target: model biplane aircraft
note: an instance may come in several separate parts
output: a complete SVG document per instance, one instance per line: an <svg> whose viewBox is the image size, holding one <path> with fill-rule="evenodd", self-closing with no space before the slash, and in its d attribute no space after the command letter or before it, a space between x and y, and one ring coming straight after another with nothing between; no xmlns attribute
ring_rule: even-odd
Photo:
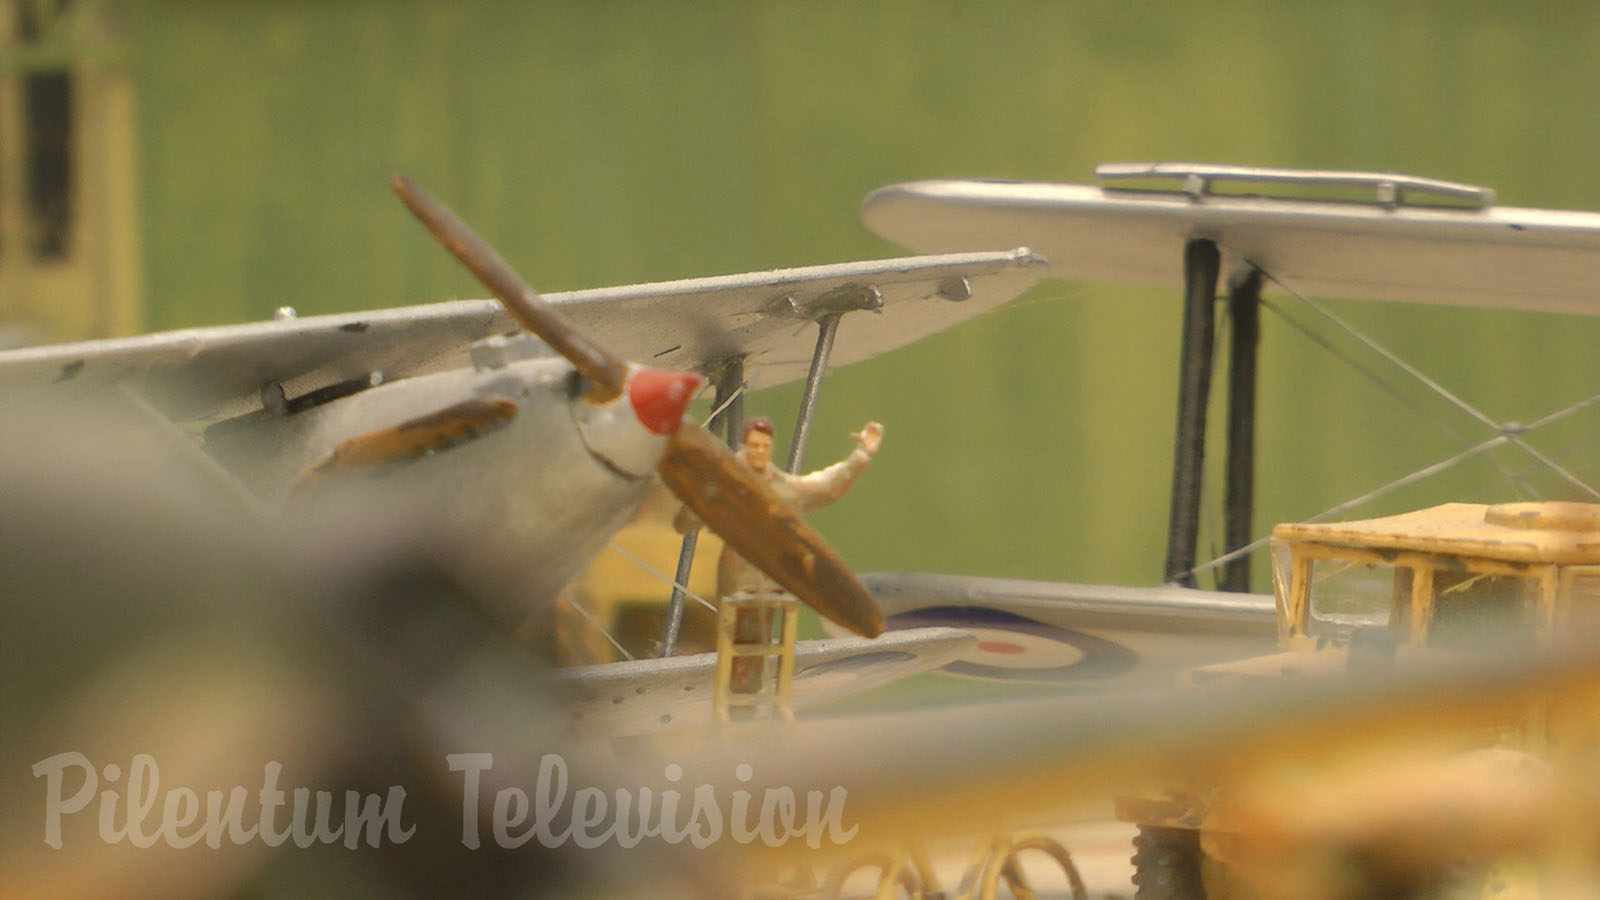
<svg viewBox="0 0 1600 900"><path fill-rule="evenodd" d="M539 297L452 214L402 177L395 188L418 216L501 298L370 313L302 318L13 351L0 356L0 380L59 404L109 388L130 392L174 424L200 423L207 456L264 507L310 503L329 510L356 498L402 520L437 518L483 536L476 560L464 560L516 586L514 607L492 611L511 626L544 607L626 521L661 477L715 530L776 580L859 635L874 636L883 626L871 598L820 538L683 415L703 375L769 385L883 352L999 305L1037 281L1041 262L1026 249L858 263ZM898 653L873 651L867 666L901 674L941 663L965 636L934 628L915 640L897 639ZM838 317L854 310L865 316L834 341ZM834 663L853 648L833 646L823 656ZM806 652L801 675L822 661ZM652 369L629 364L623 357L652 360ZM816 342L814 323L822 323L827 343Z"/></svg>
<svg viewBox="0 0 1600 900"><path fill-rule="evenodd" d="M827 370L912 341L1000 305L1046 275L1040 256L1014 247L1042 248L1053 278L1184 284L1186 326L1166 571L1171 584L1192 586L1216 290L1224 280L1238 334L1252 334L1262 287L1409 302L1505 306L1525 310L1593 314L1600 220L1595 214L1498 207L1489 189L1399 175L1178 164L1112 164L1097 170L1105 186L939 181L888 186L865 199L862 218L882 236L935 256L576 292L547 298L559 314L612 353L718 381L718 408L737 415L745 389L807 376L810 401ZM441 495L538 497L533 508L473 509L522 551L529 606L545 605L623 523L642 497L657 455L649 439L601 437L616 417L578 415L567 371L495 301L460 301L421 307L277 321L25 350L0 355L0 379L65 394L114 385L132 390L172 422L204 422L207 452L265 503L279 502L319 472L351 464L354 440L369 457L353 467L380 469L412 452L434 454L406 472L415 481L437 471ZM893 627L951 625L979 636L946 670L981 677L1105 688L1164 685L1176 670L1269 648L1274 618L1270 597L1247 593L1247 553L1264 543L1251 530L1254 340L1236 340L1229 378L1228 553L1218 562L1220 591L1036 583L942 575L868 574L865 581ZM482 398L511 373L541 387L540 400L511 419ZM443 416L396 446L383 444L386 429L427 416ZM526 457L510 456L516 437L488 439L508 423L535 436ZM1493 423L1497 443L1526 444L1523 432ZM1581 476L1558 467L1579 497L1595 495ZM644 449L607 450L607 442L633 440ZM802 447L809 421L803 408L795 442Z"/></svg>
<svg viewBox="0 0 1600 900"><path fill-rule="evenodd" d="M1194 556L1217 288L1225 271L1234 328L1250 333L1264 287L1407 302L1485 305L1592 316L1600 313L1600 214L1498 208L1484 189L1393 175L1145 165L1104 167L1100 174L1120 187L941 181L892 186L868 196L862 215L879 234L935 256L557 295L546 306L419 192L402 183L403 196L512 311L486 301L301 319L0 354L0 378L59 395L110 385L130 389L173 422L203 422L213 459L264 504L294 504L411 484L428 514L490 521L533 572L529 601L546 603L638 505L658 467L687 502L708 483L722 496L745 490L682 414L697 375L718 382L718 408L734 408L744 382L766 385L806 374L812 400L827 366L882 352L1005 302L1045 274L1025 246L1041 248L1055 278L1182 283L1186 303L1166 585L1149 588L1052 584L948 575L875 573L856 581L814 536L765 501L695 507L731 543L844 630L890 633L874 642L816 643L797 651L797 686L811 670L821 700L934 665L960 675L1078 687L1149 687L1183 669L1271 652L1283 615L1282 599L1250 593L1242 558L1264 545L1251 531L1254 339L1232 342L1227 558L1198 566ZM1166 702L1157 733L1136 709L1089 717L1052 699L930 716L906 710L888 734L843 717L794 740L779 771L837 770L879 785L865 800L867 816L910 834L998 828L1012 807L1030 814L1061 808L1189 753L1220 767L1230 735L1247 735L1267 749L1328 740L1334 724L1288 737L1261 719L1297 710L1296 726L1315 718L1308 701L1354 711L1334 725L1377 729L1402 706L1439 699L1432 682L1376 702L1349 684L1257 704ZM695 693L711 675L709 658L631 661L576 670L565 679L581 698L576 717L601 735L694 727L708 718ZM1499 677L1508 691L1591 685L1594 673L1572 654L1468 672L1477 688ZM1527 441L1541 424L1594 408L1593 398L1528 425L1494 422L1486 445L1525 447L1575 499L1600 497L1585 466L1549 457ZM869 735L846 760L824 752L842 731ZM1309 199L1294 192L1329 187L1371 191L1370 198ZM1217 591L1195 590L1194 575L1207 566L1225 571ZM952 786L935 800L895 803L932 781ZM559 360L513 331L515 321L558 350ZM1290 196L1226 192L1240 184L1268 184ZM515 483L520 504L480 505ZM1140 898L1204 897L1163 890L1146 881ZM662 373L623 364L622 357L653 360ZM1150 190L1148 178L1177 179L1175 190Z"/></svg>
<svg viewBox="0 0 1600 900"><path fill-rule="evenodd" d="M1143 662L1167 659L1192 666L1214 651L1244 655L1274 628L1271 598L1249 594L1249 554L1266 546L1253 529L1258 323L1263 290L1396 302L1497 308L1592 317L1600 314L1600 213L1498 207L1487 188L1389 173L1275 169L1183 163L1101 165L1099 185L943 180L892 185L873 192L862 204L863 219L877 234L923 253L1027 243L1051 261L1053 278L1182 286L1184 325L1165 575L1167 583L1193 588L1199 572L1217 570L1220 592L1032 583L965 577L884 573L863 575L890 620L1007 630L1036 646L1053 642L1056 658L1019 653L953 663L951 669L1011 678L1074 679L1115 687ZM1484 425L1485 440L1467 445L1459 456L1417 473L1417 478L1503 446L1515 447L1549 475L1548 494L1519 483L1524 499L1600 500L1594 459L1560 460L1531 443L1533 432L1593 410L1595 397L1524 422L1494 420L1430 381L1432 389ZM1223 473L1225 553L1208 563L1195 560L1217 306L1222 305L1232 331L1227 380L1227 454ZM1349 511L1342 504L1321 517Z"/></svg>

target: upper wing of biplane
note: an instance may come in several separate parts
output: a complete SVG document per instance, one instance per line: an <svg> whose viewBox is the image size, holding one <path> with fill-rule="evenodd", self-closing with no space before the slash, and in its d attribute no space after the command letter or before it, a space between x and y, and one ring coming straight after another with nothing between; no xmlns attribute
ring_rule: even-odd
<svg viewBox="0 0 1600 900"><path fill-rule="evenodd" d="M1600 213L1494 206L1492 190L1395 174L1267 169L1212 164L1104 164L1095 171L1109 186L962 180L921 181L884 187L865 198L862 212L865 223L881 236L924 253L1026 244L1047 256L1059 277L1099 281L1181 284L1180 253L1186 240L1211 238L1234 265L1254 266L1305 293L1343 297L1600 315ZM1137 187L1152 179L1178 180L1180 187L1169 191ZM1291 191L1298 196L1222 192L1232 190ZM1354 199L1353 191L1370 191L1366 199Z"/></svg>
<svg viewBox="0 0 1600 900"><path fill-rule="evenodd" d="M805 375L816 334L810 323L829 312L868 310L882 315L857 316L839 334L831 358L835 365L858 361L914 341L1001 304L1025 290L1042 275L1039 259L1024 249L850 263L568 292L544 297L572 323L622 357L680 370L709 370L732 358L743 358L765 387ZM239 414L259 405L262 390L275 384L290 398L372 382L375 376L389 381L469 365L469 343L518 328L495 300L464 300L401 308L182 330L133 337L40 347L0 353L0 381L14 385L130 385L173 420L190 420Z"/></svg>

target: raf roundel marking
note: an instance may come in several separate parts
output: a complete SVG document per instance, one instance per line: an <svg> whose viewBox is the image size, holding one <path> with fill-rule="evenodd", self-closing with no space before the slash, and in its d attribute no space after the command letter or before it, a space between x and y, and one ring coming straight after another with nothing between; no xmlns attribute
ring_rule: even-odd
<svg viewBox="0 0 1600 900"><path fill-rule="evenodd" d="M935 606L908 611L888 617L888 628L897 629L940 625L961 628L977 636L977 644L941 669L947 673L979 679L1039 683L1055 683L1103 679L1123 674L1138 666L1139 656L1127 647L1087 633L1066 629L1003 610L971 606Z"/></svg>

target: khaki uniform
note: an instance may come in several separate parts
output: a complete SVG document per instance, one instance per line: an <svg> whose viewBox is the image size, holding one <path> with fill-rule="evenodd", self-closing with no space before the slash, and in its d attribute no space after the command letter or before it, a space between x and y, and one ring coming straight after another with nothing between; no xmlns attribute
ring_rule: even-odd
<svg viewBox="0 0 1600 900"><path fill-rule="evenodd" d="M792 475L771 464L761 473L778 497L798 511L804 511L828 505L844 496L871 460L871 455L858 445L843 461L804 475ZM741 589L756 591L779 589L774 583L753 566L725 546L718 561L717 592L719 599ZM674 528L682 534L701 526L702 522L689 508L683 507L673 520Z"/></svg>

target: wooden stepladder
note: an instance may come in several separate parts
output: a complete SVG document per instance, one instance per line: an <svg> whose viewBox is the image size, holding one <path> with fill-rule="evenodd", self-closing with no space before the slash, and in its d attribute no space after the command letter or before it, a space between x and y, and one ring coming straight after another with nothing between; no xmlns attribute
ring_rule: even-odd
<svg viewBox="0 0 1600 900"><path fill-rule="evenodd" d="M742 590L720 599L717 641L718 657L713 697L714 713L719 723L768 719L793 722L791 692L794 668L794 650L797 620L797 602L794 596L782 591L756 591Z"/></svg>

